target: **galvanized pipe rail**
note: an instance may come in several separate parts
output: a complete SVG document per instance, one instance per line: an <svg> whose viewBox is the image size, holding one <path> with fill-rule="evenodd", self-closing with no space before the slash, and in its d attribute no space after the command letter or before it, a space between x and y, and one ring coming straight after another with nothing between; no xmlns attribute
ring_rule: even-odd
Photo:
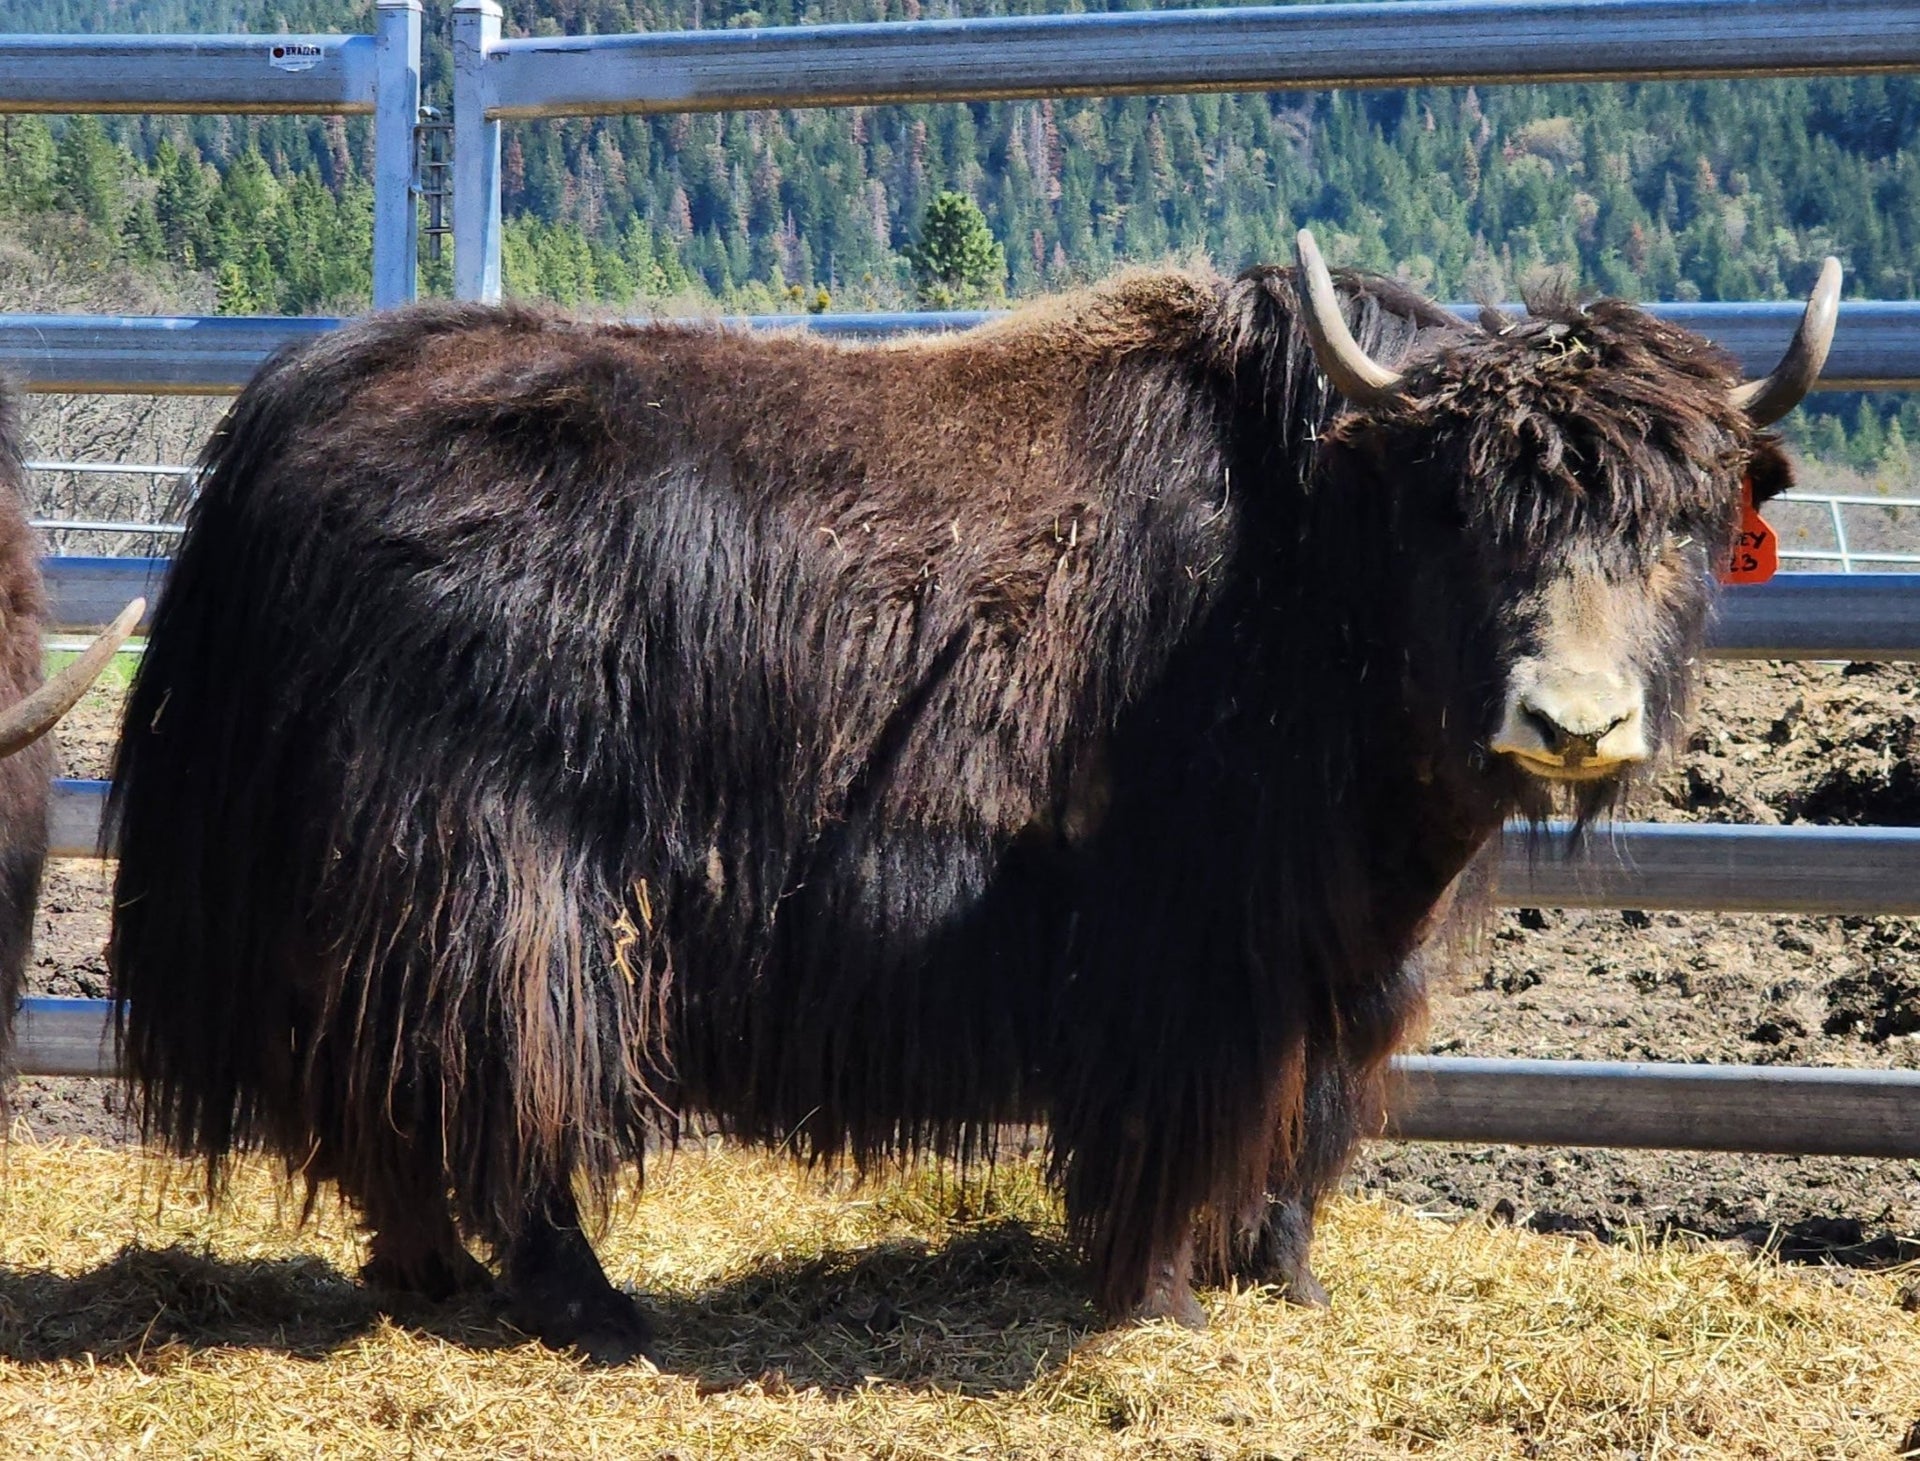
<svg viewBox="0 0 1920 1461"><path fill-rule="evenodd" d="M72 35L0 34L0 113L263 114L372 114L374 118L373 301L377 308L404 303L415 296L416 269L412 139L420 108L423 0L376 0L374 35Z"/></svg>
<svg viewBox="0 0 1920 1461"><path fill-rule="evenodd" d="M1422 4L1358 3L1044 15L484 41L479 98L490 119L999 100L1129 94L1874 73L1920 67L1920 15L1907 0L1430 0ZM457 0L456 23L480 31L496 0Z"/></svg>
<svg viewBox="0 0 1920 1461"><path fill-rule="evenodd" d="M1920 661L1920 574L1841 574L1795 573L1781 575L1768 584L1727 590L1709 638L1709 653L1718 658ZM49 629L57 633L90 633L102 628L135 594L157 603L169 562L166 558L90 557L74 555L43 559L50 600Z"/></svg>
<svg viewBox="0 0 1920 1461"><path fill-rule="evenodd" d="M1713 823L1623 823L1595 831L1583 844L1572 844L1567 826L1553 823L1536 834L1517 826L1503 837L1494 895L1500 906L1903 916L1920 915L1920 828L1744 825ZM49 818L49 852L56 857L95 857L108 783L89 780L55 780Z"/></svg>
<svg viewBox="0 0 1920 1461"><path fill-rule="evenodd" d="M304 113L372 114L375 109L378 41L371 35L218 35L0 34L0 112L137 114ZM398 11L406 5L388 0L380 9Z"/></svg>
<svg viewBox="0 0 1920 1461"><path fill-rule="evenodd" d="M229 394L239 391L275 349L337 329L343 321L331 318L145 316L0 315L0 367L23 381L30 391L78 393ZM1815 390L1920 389L1920 301L1851 301L1842 304L1832 352ZM1651 303L1649 311L1704 334L1730 351L1752 375L1774 367L1804 310L1799 301L1731 304ZM956 311L738 317L712 323L770 329L802 329L837 339L879 339L969 327L993 317L989 312ZM1452 309L1470 319L1479 306L1454 305Z"/></svg>
<svg viewBox="0 0 1920 1461"><path fill-rule="evenodd" d="M1394 1060L1396 1081L1384 1137L1406 1140L1908 1158L1920 1157L1920 1072L1406 1056ZM20 1073L43 1076L108 1077L119 1074L112 1023L113 1005L107 1000L33 998L23 1001L15 1026Z"/></svg>
<svg viewBox="0 0 1920 1461"><path fill-rule="evenodd" d="M650 34L502 40L499 0L457 0L454 10L455 288L460 298L497 299L501 287L499 175L502 119L1125 94L1512 82L1872 73L1920 68L1920 9L1907 0L1446 0L1417 4L1369 3L1110 13Z"/></svg>
<svg viewBox="0 0 1920 1461"><path fill-rule="evenodd" d="M1440 1142L1684 1150L1890 1158L1920 1158L1920 1071L1898 1070L1407 1056L1394 1061L1398 1082L1383 1137Z"/></svg>

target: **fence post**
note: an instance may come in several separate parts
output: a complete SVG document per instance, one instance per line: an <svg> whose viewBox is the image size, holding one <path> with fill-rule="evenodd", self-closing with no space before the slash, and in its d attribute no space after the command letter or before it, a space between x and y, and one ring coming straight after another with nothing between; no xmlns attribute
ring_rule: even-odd
<svg viewBox="0 0 1920 1461"><path fill-rule="evenodd" d="M421 99L422 0L376 0L376 30L372 306L379 310L410 302L416 295L417 264L416 255L417 218L413 183L413 140Z"/></svg>
<svg viewBox="0 0 1920 1461"><path fill-rule="evenodd" d="M453 105L454 145L454 284L456 298L494 302L501 294L500 124L486 115L490 89L486 72L487 51L500 37L503 10L497 0L456 0L453 13L454 100Z"/></svg>

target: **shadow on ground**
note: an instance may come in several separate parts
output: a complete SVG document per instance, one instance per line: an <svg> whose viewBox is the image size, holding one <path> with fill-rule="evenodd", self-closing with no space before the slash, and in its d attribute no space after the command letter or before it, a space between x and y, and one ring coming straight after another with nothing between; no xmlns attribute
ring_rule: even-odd
<svg viewBox="0 0 1920 1461"><path fill-rule="evenodd" d="M658 1336L656 1356L663 1371L690 1376L715 1391L752 1383L771 1391L812 1387L839 1394L879 1381L983 1396L1017 1390L1060 1361L1093 1323L1078 1262L1064 1243L1006 1222L969 1230L938 1248L901 1241L790 1264L769 1264L692 1295L642 1296ZM0 1267L0 1359L26 1364L137 1359L170 1350L258 1349L318 1360L369 1332L383 1313L402 1326L474 1350L494 1350L532 1342L499 1317L498 1302L487 1296L442 1306L384 1303L334 1266L310 1256L237 1263L183 1247L128 1248L93 1271L73 1276Z"/></svg>
<svg viewBox="0 0 1920 1461"><path fill-rule="evenodd" d="M752 1381L771 1388L817 1386L830 1393L859 1389L871 1379L977 1396L1023 1390L1037 1375L1059 1364L1097 1320L1085 1294L1085 1270L1065 1241L1009 1221L969 1229L934 1250L914 1241L898 1241L791 1265L768 1265L691 1296L654 1299L648 1306L659 1332L658 1361L669 1372L691 1374L717 1390Z"/></svg>

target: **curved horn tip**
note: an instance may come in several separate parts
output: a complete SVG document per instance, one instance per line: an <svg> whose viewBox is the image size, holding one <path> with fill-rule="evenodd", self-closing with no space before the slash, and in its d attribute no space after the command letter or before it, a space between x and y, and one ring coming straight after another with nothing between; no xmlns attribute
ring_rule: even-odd
<svg viewBox="0 0 1920 1461"><path fill-rule="evenodd" d="M1824 367L1836 329L1843 270L1838 258L1830 255L1825 258L1794 335L1779 363L1769 375L1733 389L1732 403L1747 414L1755 426L1769 426L1795 408L1816 382Z"/></svg>
<svg viewBox="0 0 1920 1461"><path fill-rule="evenodd" d="M1835 327L1843 279L1843 266L1836 256L1828 255L1823 260L1814 285L1809 293L1801 331L1822 343L1822 359L1825 344L1829 344Z"/></svg>
<svg viewBox="0 0 1920 1461"><path fill-rule="evenodd" d="M0 758L14 754L46 735L89 689L145 614L147 600L137 596L75 660L0 715Z"/></svg>
<svg viewBox="0 0 1920 1461"><path fill-rule="evenodd" d="M1302 228L1296 233L1296 254L1299 270L1296 286L1302 323L1308 335L1316 362L1334 389L1358 406L1381 403L1397 394L1403 377L1372 360L1355 340L1347 324L1329 273L1310 229Z"/></svg>

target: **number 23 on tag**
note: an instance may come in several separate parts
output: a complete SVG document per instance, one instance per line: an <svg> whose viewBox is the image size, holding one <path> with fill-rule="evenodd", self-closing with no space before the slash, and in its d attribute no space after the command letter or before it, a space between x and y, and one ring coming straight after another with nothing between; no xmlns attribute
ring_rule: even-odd
<svg viewBox="0 0 1920 1461"><path fill-rule="evenodd" d="M1721 575L1721 582L1739 584L1763 583L1774 577L1778 567L1778 548L1776 536L1753 503L1751 478L1742 481L1740 521L1730 558Z"/></svg>

